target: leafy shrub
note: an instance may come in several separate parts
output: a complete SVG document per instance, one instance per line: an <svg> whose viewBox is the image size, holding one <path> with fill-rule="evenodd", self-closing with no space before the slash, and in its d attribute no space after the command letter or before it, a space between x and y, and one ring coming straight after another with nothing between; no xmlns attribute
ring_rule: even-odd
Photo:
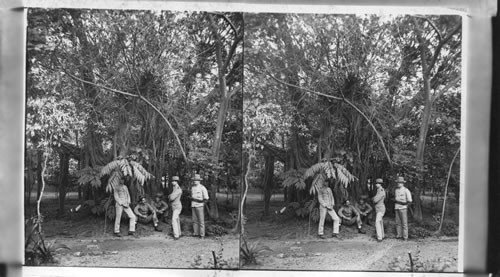
<svg viewBox="0 0 500 277"><path fill-rule="evenodd" d="M25 243L25 261L27 266L46 264L53 264L57 262L54 256L55 252L60 249L69 249L66 245L58 243L54 240L50 242L45 241L43 234L39 232L39 226L43 220L39 220L37 216L35 216L25 221L25 224L27 233L27 237Z"/></svg>
<svg viewBox="0 0 500 277"><path fill-rule="evenodd" d="M423 239L431 236L432 234L429 230L423 227L418 226L408 227L408 233L409 237L414 238L419 238Z"/></svg>
<svg viewBox="0 0 500 277"><path fill-rule="evenodd" d="M449 236L458 236L459 232L459 230L458 225L454 222L450 221L448 222L443 222L443 225L441 230L444 235Z"/></svg>
<svg viewBox="0 0 500 277"><path fill-rule="evenodd" d="M264 251L273 251L268 247L264 245L263 245L258 241L254 243L247 243L246 239L242 237L242 241L240 247L240 256L242 260L242 265L258 264L257 258L259 254L263 252Z"/></svg>
<svg viewBox="0 0 500 277"><path fill-rule="evenodd" d="M211 236L221 236L228 233L227 229L219 225L215 224L210 224L212 225L208 225L206 229L207 234Z"/></svg>

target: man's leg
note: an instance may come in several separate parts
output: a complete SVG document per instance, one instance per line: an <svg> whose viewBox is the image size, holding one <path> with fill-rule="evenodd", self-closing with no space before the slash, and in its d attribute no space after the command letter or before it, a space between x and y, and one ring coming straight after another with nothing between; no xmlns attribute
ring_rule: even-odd
<svg viewBox="0 0 500 277"><path fill-rule="evenodd" d="M172 225L174 238L179 238L180 236L180 230L179 217L181 210L179 209L174 209L172 215Z"/></svg>
<svg viewBox="0 0 500 277"><path fill-rule="evenodd" d="M115 216L114 233L116 234L120 233L120 225L121 217L123 209L123 208L120 204L116 203L115 204Z"/></svg>
<svg viewBox="0 0 500 277"><path fill-rule="evenodd" d="M401 222L403 233L403 237L405 240L408 239L408 223L407 214L407 210L406 208L399 211L401 211L400 217L401 215Z"/></svg>
<svg viewBox="0 0 500 277"><path fill-rule="evenodd" d="M361 230L362 224L361 217L359 216L360 215L356 216L356 222L359 230L360 228Z"/></svg>
<svg viewBox="0 0 500 277"><path fill-rule="evenodd" d="M383 221L383 213L381 212L377 212L376 215L375 225L376 229L377 238L378 240L382 240L384 238Z"/></svg>
<svg viewBox="0 0 500 277"><path fill-rule="evenodd" d="M155 214L153 214L152 217L153 223L155 227L157 227L159 223L159 220L157 215Z"/></svg>
<svg viewBox="0 0 500 277"><path fill-rule="evenodd" d="M199 223L199 234L201 238L205 237L205 231L204 214L204 208L203 206L201 207L197 207L196 210Z"/></svg>
<svg viewBox="0 0 500 277"><path fill-rule="evenodd" d="M124 210L129 218L129 232L135 232L135 229L137 218L130 207L126 207L128 208L124 208Z"/></svg>
<svg viewBox="0 0 500 277"><path fill-rule="evenodd" d="M196 210L197 209L193 207L192 209L192 213L193 231L193 235L195 236L199 236L200 234L199 225L199 221L198 216Z"/></svg>
<svg viewBox="0 0 500 277"><path fill-rule="evenodd" d="M318 228L318 235L320 235L320 236L324 235L324 224L326 216L326 211L328 210L324 207L320 206L319 208L320 216Z"/></svg>
<svg viewBox="0 0 500 277"><path fill-rule="evenodd" d="M340 219L336 213L335 210L331 209L333 210L328 210L329 213L333 221L333 234L336 235L339 233L340 221Z"/></svg>
<svg viewBox="0 0 500 277"><path fill-rule="evenodd" d="M395 211L396 228L397 234L396 238L402 238L402 232L401 219L400 210L398 209L396 210Z"/></svg>

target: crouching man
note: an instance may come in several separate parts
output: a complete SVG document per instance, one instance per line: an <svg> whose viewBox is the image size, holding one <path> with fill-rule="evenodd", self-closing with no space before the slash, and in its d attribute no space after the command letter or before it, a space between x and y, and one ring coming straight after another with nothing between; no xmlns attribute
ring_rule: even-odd
<svg viewBox="0 0 500 277"><path fill-rule="evenodd" d="M137 216L137 220L139 223L146 224L153 222L154 227L155 231L159 232L163 231L157 226L159 221L157 217L155 209L149 204L146 202L146 198L145 197L141 197L139 202L136 206L134 210L134 211Z"/></svg>
<svg viewBox="0 0 500 277"><path fill-rule="evenodd" d="M362 224L359 212L352 206L349 200L345 200L343 206L339 209L338 213L341 219L341 223L342 225L351 226L355 224L357 224L358 232L363 234L365 233L362 229Z"/></svg>
<svg viewBox="0 0 500 277"><path fill-rule="evenodd" d="M163 195L160 191L159 193L157 193L153 202L152 201L152 205L155 210L157 217L159 221L163 221L168 224L168 204L164 201L162 199Z"/></svg>

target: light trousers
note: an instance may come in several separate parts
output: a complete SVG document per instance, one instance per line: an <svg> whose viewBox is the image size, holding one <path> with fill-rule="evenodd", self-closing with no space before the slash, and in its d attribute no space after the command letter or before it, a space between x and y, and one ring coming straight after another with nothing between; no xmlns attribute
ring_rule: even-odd
<svg viewBox="0 0 500 277"><path fill-rule="evenodd" d="M396 215L397 235L398 239L402 237L406 239L408 238L408 223L407 212L407 208L403 208L405 209L395 209Z"/></svg>
<svg viewBox="0 0 500 277"><path fill-rule="evenodd" d="M178 208L180 209L173 209L172 214L172 221L173 235L175 238L179 238L181 234L180 218L180 214L182 210L182 208Z"/></svg>
<svg viewBox="0 0 500 277"><path fill-rule="evenodd" d="M121 205L117 203L115 203L115 216L114 233L119 233L120 231L120 225L122 213L124 210L125 212L129 218L129 232L135 232L136 218L131 208L129 207L124 207Z"/></svg>
<svg viewBox="0 0 500 277"><path fill-rule="evenodd" d="M204 237L205 235L204 211L204 206L200 207L192 207L192 214L193 228L194 236L199 236Z"/></svg>
<svg viewBox="0 0 500 277"><path fill-rule="evenodd" d="M381 209L377 209L376 212L375 227L376 229L377 239L380 240L384 239L385 235L384 228L383 216L385 215L385 208Z"/></svg>
<svg viewBox="0 0 500 277"><path fill-rule="evenodd" d="M339 232L340 220L336 213L334 209L329 210L325 207L321 206L319 207L320 215L318 230L318 235L323 235L324 233L324 224L326 217L327 212L332 217L333 221L333 232L334 234L338 234Z"/></svg>

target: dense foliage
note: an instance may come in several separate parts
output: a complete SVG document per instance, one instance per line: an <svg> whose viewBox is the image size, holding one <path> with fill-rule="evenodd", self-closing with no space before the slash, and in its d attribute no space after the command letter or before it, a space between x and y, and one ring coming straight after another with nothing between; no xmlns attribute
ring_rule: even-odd
<svg viewBox="0 0 500 277"><path fill-rule="evenodd" d="M404 175L410 189L416 196L415 216L421 219L419 196L426 190L443 191L449 165L460 144L460 116L461 18L456 16L394 16L348 15L250 14L245 17L245 82L244 116L245 150L256 158L248 177L250 185L262 188L268 194L277 189L284 190L286 201L305 204L311 197L308 192L313 192L317 184L327 180L334 191L336 199L355 198L367 193L367 179L384 178L391 194L396 176ZM343 167L349 179L326 178L324 173L308 179L304 173L326 163ZM459 166L454 166L450 184L458 196ZM269 212L267 203L265 213Z"/></svg>
<svg viewBox="0 0 500 277"><path fill-rule="evenodd" d="M174 175L181 176L181 185L188 186L193 173L202 174L206 185L213 194L221 187L237 192L241 165L242 63L242 47L243 23L241 14L229 14L150 11L54 10L31 9L28 14L26 138L27 171L27 191L31 192L35 183L40 186L42 160L40 154L48 143L55 150L48 161L47 180L58 188L63 213L65 191L73 189L72 184L79 184L84 199L99 200L114 187L118 178L126 178L129 186L138 185L138 189L130 192L151 194L157 191L169 191L167 179ZM213 217L218 217L216 203L212 202Z"/></svg>

